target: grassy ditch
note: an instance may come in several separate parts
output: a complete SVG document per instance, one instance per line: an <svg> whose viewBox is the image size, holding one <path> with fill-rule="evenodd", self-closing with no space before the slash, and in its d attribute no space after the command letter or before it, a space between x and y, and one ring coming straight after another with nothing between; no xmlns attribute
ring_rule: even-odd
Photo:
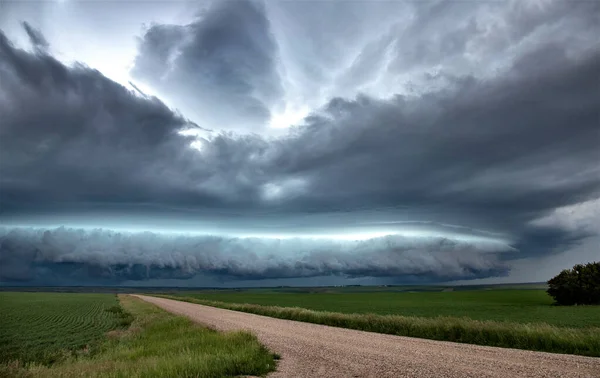
<svg viewBox="0 0 600 378"><path fill-rule="evenodd" d="M256 337L247 332L234 332L222 333L196 324L184 317L173 315L153 305L129 296L119 296L121 311L113 307L107 312L129 314L133 319L129 328L110 331L103 342L99 344L97 352L91 355L72 354L60 361L49 365L31 362L26 363L16 360L0 365L0 376L21 377L208 377L231 377L244 375L263 376L275 369L275 356L259 343Z"/></svg>
<svg viewBox="0 0 600 378"><path fill-rule="evenodd" d="M359 314L351 314L311 310L300 308L270 306L212 301L182 296L156 295L154 296L234 310L278 318L381 333L445 341L550 352L600 357L600 328L595 327L585 328L576 328L560 327L542 323L520 323L478 320L464 318L443 316L437 317L420 317L393 315Z"/></svg>

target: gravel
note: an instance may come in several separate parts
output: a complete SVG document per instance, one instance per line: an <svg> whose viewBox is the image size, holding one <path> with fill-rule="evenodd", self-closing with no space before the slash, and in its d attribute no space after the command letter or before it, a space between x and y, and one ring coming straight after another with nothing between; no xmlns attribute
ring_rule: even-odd
<svg viewBox="0 0 600 378"><path fill-rule="evenodd" d="M373 333L273 318L167 299L137 295L135 296L173 313L186 316L197 322L222 330L248 330L255 334L264 345L282 357L277 370L270 377L416 377L422 378L485 377L513 378L518 377L589 377L600 378L600 358L538 352L437 341Z"/></svg>

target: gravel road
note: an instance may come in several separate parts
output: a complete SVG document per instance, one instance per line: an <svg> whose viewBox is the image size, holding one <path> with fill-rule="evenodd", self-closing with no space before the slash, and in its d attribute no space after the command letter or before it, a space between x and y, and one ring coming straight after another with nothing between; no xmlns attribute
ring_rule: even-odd
<svg viewBox="0 0 600 378"><path fill-rule="evenodd" d="M269 377L414 377L420 378L489 377L509 378L522 377L589 377L600 378L600 358L595 358L470 345L372 333L300 322L285 320L160 298L136 295L140 298L173 313L187 316L193 320L221 330L246 329L256 334L262 343L281 356L277 371Z"/></svg>

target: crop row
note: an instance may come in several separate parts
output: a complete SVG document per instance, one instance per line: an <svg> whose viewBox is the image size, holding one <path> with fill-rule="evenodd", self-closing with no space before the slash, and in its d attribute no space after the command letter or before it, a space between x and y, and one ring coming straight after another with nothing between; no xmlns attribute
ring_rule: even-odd
<svg viewBox="0 0 600 378"><path fill-rule="evenodd" d="M33 293L0 293L0 311L3 317L0 327L0 363L11 361L50 363L64 355L91 345L104 336L106 332L120 325L120 314L106 311L119 303L114 295L104 294Z"/></svg>

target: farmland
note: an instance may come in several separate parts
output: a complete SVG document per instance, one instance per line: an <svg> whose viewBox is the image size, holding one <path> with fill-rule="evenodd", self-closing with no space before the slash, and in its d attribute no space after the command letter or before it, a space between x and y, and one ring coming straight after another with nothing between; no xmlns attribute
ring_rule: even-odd
<svg viewBox="0 0 600 378"><path fill-rule="evenodd" d="M275 369L276 363L274 357L252 334L245 332L222 333L192 323L189 319L171 314L133 297L101 294L31 293L0 293L0 299L2 316L0 345L2 353L0 364L0 376L87 377L164 377L187 376L218 377L246 375L260 376Z"/></svg>
<svg viewBox="0 0 600 378"><path fill-rule="evenodd" d="M190 292L160 296L218 307L280 318L389 334L484 345L593 356L600 356L600 306L581 306L571 307L555 306L543 290L522 288L445 291L417 291L361 290L328 288L311 290L286 289L274 290L222 290Z"/></svg>
<svg viewBox="0 0 600 378"><path fill-rule="evenodd" d="M552 300L543 290L535 289L464 290L456 291L405 291L401 292L381 291L357 291L346 289L327 288L329 290L253 290L237 291L233 290L205 291L192 293L186 292L178 295L199 299L231 303L243 303L284 307L299 307L319 311L346 313L413 316L430 318L442 316L457 317L465 317L475 320L486 320L522 323L544 323L561 327L600 327L600 306L552 306Z"/></svg>
<svg viewBox="0 0 600 378"><path fill-rule="evenodd" d="M0 325L0 363L18 359L22 363L33 362L48 364L56 361L68 353L84 349L89 353L108 331L128 324L129 318L119 310L117 298L113 295L97 294L30 293L0 293L0 311L2 318Z"/></svg>

